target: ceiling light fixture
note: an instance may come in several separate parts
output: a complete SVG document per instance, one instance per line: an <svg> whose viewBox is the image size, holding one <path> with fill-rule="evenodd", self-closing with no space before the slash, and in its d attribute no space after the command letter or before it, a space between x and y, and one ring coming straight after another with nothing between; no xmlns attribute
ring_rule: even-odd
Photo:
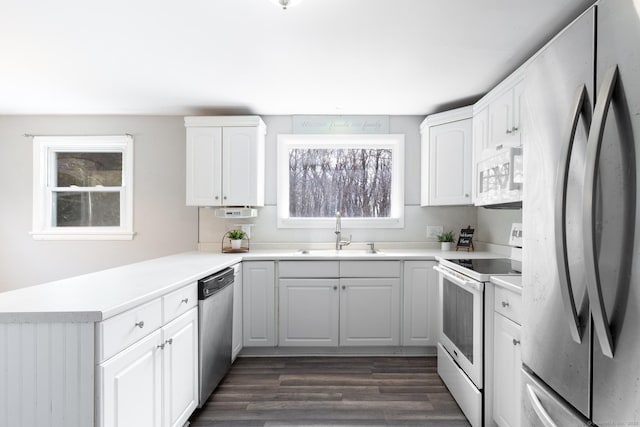
<svg viewBox="0 0 640 427"><path fill-rule="evenodd" d="M286 10L287 8L296 6L297 5L303 1L304 0L269 0L273 3L277 5L282 7L282 9Z"/></svg>

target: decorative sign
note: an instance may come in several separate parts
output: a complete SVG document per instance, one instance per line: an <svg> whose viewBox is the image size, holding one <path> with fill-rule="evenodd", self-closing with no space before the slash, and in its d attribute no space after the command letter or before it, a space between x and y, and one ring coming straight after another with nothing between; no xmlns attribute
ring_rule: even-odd
<svg viewBox="0 0 640 427"><path fill-rule="evenodd" d="M472 241L474 230L469 225L466 229L462 229L459 234L459 238L456 247L456 251L462 248L468 250L466 251L474 250L474 246Z"/></svg>
<svg viewBox="0 0 640 427"><path fill-rule="evenodd" d="M389 116L375 115L377 116L342 116L320 115L294 115L292 118L292 134L389 134Z"/></svg>

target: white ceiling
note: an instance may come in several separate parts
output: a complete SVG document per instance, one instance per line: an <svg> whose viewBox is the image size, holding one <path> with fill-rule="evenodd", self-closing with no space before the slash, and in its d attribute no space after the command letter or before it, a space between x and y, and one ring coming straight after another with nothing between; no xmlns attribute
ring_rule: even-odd
<svg viewBox="0 0 640 427"><path fill-rule="evenodd" d="M0 0L0 114L266 114L362 114L423 115L474 101L512 71L593 0L307 0L285 12L266 0L111 0L98 2L83 0Z"/></svg>

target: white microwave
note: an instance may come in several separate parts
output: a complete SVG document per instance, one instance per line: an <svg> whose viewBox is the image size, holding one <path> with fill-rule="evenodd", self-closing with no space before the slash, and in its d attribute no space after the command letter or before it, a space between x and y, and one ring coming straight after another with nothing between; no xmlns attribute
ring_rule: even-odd
<svg viewBox="0 0 640 427"><path fill-rule="evenodd" d="M522 147L509 147L498 152L494 155L478 162L476 176L476 192L475 205L480 206L500 205L517 203L522 201L523 167Z"/></svg>

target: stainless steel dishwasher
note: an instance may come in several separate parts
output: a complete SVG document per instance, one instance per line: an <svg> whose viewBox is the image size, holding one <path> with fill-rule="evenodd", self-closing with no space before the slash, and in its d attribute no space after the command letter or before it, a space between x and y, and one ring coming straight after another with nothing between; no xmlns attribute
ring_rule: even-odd
<svg viewBox="0 0 640 427"><path fill-rule="evenodd" d="M228 268L198 281L199 313L199 403L198 407L202 407L210 395L231 367L232 349L233 294L234 272L233 268Z"/></svg>

